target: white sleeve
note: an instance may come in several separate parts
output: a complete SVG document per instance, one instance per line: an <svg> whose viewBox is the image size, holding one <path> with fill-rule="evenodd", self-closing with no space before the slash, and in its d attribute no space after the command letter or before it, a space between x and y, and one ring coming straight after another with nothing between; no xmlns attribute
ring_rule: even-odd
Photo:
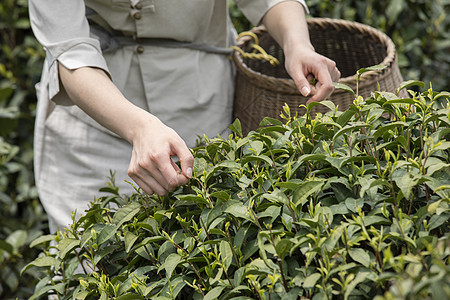
<svg viewBox="0 0 450 300"><path fill-rule="evenodd" d="M308 8L304 0L235 0L236 4L242 12L252 24L256 26L260 24L263 17L270 8L277 4L281 2L288 1L294 1L298 2L303 5L303 6L308 14L309 12Z"/></svg>
<svg viewBox="0 0 450 300"><path fill-rule="evenodd" d="M49 98L52 99L59 91L59 80L57 62L59 62L69 69L75 69L87 66L100 68L109 73L106 62L102 54L99 41L90 37L90 32L89 25L85 16L85 4L83 0L52 1L50 0L29 0L29 11L31 26L34 34L46 51L46 57L49 75L48 90L49 88Z"/></svg>

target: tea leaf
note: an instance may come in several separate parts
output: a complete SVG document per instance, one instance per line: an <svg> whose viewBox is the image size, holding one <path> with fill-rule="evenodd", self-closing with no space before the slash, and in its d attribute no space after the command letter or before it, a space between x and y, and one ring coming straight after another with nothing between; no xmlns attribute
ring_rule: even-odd
<svg viewBox="0 0 450 300"><path fill-rule="evenodd" d="M217 286L208 292L203 299L205 300L209 300L218 299L222 292L225 287L226 286Z"/></svg>
<svg viewBox="0 0 450 300"><path fill-rule="evenodd" d="M371 66L366 68L362 68L357 71L357 75L359 76L367 72L372 71L382 70L388 67L385 65L379 64L377 65Z"/></svg>
<svg viewBox="0 0 450 300"><path fill-rule="evenodd" d="M41 236L30 243L30 247L32 248L40 244L42 244L48 242L49 242L55 239L55 235L43 235L45 236Z"/></svg>
<svg viewBox="0 0 450 300"><path fill-rule="evenodd" d="M334 82L333 85L335 89L338 89L346 91L352 93L354 95L356 95L352 88L349 87L349 86L342 83Z"/></svg>
<svg viewBox="0 0 450 300"><path fill-rule="evenodd" d="M409 124L405 122L403 122L397 121L399 122L394 122L379 128L374 132L373 137L376 140L382 136L385 133L390 130L392 130L398 128L407 128Z"/></svg>
<svg viewBox="0 0 450 300"><path fill-rule="evenodd" d="M355 279L352 280L347 287L347 288L344 295L344 299L348 299L348 298L356 287L359 284L365 281L365 279L371 274L368 272L358 272Z"/></svg>
<svg viewBox="0 0 450 300"><path fill-rule="evenodd" d="M229 243L225 241L221 241L220 244L219 249L223 264L224 264L224 271L227 272L232 262L233 258L232 250Z"/></svg>
<svg viewBox="0 0 450 300"><path fill-rule="evenodd" d="M64 259L66 255L70 252L75 248L79 246L80 242L80 240L69 238L64 238L57 246L57 247L59 251L59 255L61 259Z"/></svg>
<svg viewBox="0 0 450 300"><path fill-rule="evenodd" d="M367 268L369 268L370 264L370 257L363 249L359 248L353 248L349 250L349 254L352 259L361 264Z"/></svg>
<svg viewBox="0 0 450 300"><path fill-rule="evenodd" d="M348 198L345 200L345 204L347 208L351 211L356 213L358 207L361 208L364 204L364 198L355 199L353 198Z"/></svg>
<svg viewBox="0 0 450 300"><path fill-rule="evenodd" d="M397 89L396 93L399 94L399 93L402 89L406 89L412 86L418 86L422 88L426 87L425 86L424 82L415 80L409 80L401 83L399 87Z"/></svg>
<svg viewBox="0 0 450 300"><path fill-rule="evenodd" d="M159 267L158 272L163 269L165 269L166 273L166 277L169 278L171 277L173 272L177 266L182 260L182 257L176 253L170 253L166 258L163 264Z"/></svg>
<svg viewBox="0 0 450 300"><path fill-rule="evenodd" d="M242 131L242 127L239 119L236 119L228 128L234 133L238 136L241 137L243 136Z"/></svg>
<svg viewBox="0 0 450 300"><path fill-rule="evenodd" d="M322 181L309 181L301 184L294 193L293 197L293 201L296 206L300 205L299 204L303 205L307 201L308 197L321 190L321 189L324 184Z"/></svg>
<svg viewBox="0 0 450 300"><path fill-rule="evenodd" d="M129 253L134 244L138 238L139 237L132 232L128 231L125 234L124 238L125 246L125 250L128 254Z"/></svg>
<svg viewBox="0 0 450 300"><path fill-rule="evenodd" d="M285 255L291 250L293 243L291 240L287 239L283 239L281 240L275 244L275 248L277 255L280 259L284 259Z"/></svg>
<svg viewBox="0 0 450 300"><path fill-rule="evenodd" d="M131 203L118 209L113 218L113 223L116 224L117 229L120 226L124 223L129 221L141 210L141 206L139 203L133 202Z"/></svg>
<svg viewBox="0 0 450 300"><path fill-rule="evenodd" d="M251 220L247 206L246 206L241 203L234 203L225 210L225 212L230 214L230 215L248 220Z"/></svg>
<svg viewBox="0 0 450 300"><path fill-rule="evenodd" d="M22 274L27 270L32 267L55 267L59 266L60 262L61 261L54 257L45 256L47 257L37 257L36 259L29 263L21 270L21 274Z"/></svg>
<svg viewBox="0 0 450 300"><path fill-rule="evenodd" d="M303 283L303 288L307 289L312 288L314 287L317 281L321 278L321 274L319 273L315 273L306 277L306 278Z"/></svg>

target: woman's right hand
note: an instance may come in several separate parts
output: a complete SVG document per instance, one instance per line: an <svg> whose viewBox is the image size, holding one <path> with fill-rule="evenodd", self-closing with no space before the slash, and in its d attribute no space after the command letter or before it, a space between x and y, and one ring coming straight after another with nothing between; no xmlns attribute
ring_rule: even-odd
<svg viewBox="0 0 450 300"><path fill-rule="evenodd" d="M149 194L155 193L161 196L181 185L186 184L192 175L192 171L194 159L189 149L179 135L172 129L162 123L159 119L128 101L113 83L103 70L87 67L70 70L59 64L59 74L66 90L73 102L99 123L117 134L131 143L133 147L132 155L128 171L129 176L136 182L142 190ZM177 156L181 164L181 171L172 159L171 156Z"/></svg>
<svg viewBox="0 0 450 300"><path fill-rule="evenodd" d="M163 124L159 119L147 113L148 115L144 126L140 127L134 136L131 142L133 146L132 155L128 171L128 175L137 183L142 190L149 194L155 193L162 196L178 187L187 183L192 175L192 171L194 159L192 154L180 136L172 129ZM172 161L172 156L177 156L181 164L181 169Z"/></svg>

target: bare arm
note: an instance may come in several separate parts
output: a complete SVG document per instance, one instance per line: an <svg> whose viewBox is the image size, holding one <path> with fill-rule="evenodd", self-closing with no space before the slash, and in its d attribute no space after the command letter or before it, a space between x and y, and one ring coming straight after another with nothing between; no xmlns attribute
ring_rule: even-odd
<svg viewBox="0 0 450 300"><path fill-rule="evenodd" d="M128 172L130 177L146 192L150 194L155 193L163 195L181 185L187 183L188 179L192 175L193 157L186 145L176 132L162 123L159 119L129 102L112 82L102 69L84 67L74 70L70 70L59 64L59 72L61 80L69 96L73 102L99 123L117 134L131 143L133 147L133 152ZM178 166L174 164L170 156L179 156L183 173L180 173Z"/></svg>
<svg viewBox="0 0 450 300"><path fill-rule="evenodd" d="M335 62L315 52L314 48L310 41L304 8L300 3L293 1L286 1L278 4L273 7L267 12L262 21L270 33L283 49L286 57L286 62L285 66L288 72L293 79L302 95L306 96L314 94L307 102L320 101L330 96L334 89L332 82L337 81L340 77L340 73L336 67ZM314 86L308 81L314 78L319 82Z"/></svg>

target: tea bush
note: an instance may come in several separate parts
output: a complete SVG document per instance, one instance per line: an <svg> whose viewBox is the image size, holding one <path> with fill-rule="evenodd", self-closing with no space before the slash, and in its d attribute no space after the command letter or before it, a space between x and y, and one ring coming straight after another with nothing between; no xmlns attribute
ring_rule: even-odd
<svg viewBox="0 0 450 300"><path fill-rule="evenodd" d="M38 258L25 267L24 271L36 268L44 272L31 300L54 293L62 299L339 299L444 299L450 298L450 241L449 237L450 167L450 93L428 90L420 93L411 91L411 98L403 99L391 93L375 91L367 100L355 95L354 104L345 112L338 111L332 102L312 103L307 108L308 113L316 105L326 105L331 111L325 114L293 116L286 106L282 114L284 122L265 118L258 129L243 137L238 119L230 128L234 133L227 139L205 137L204 145L195 149L194 175L189 184L164 197L151 196L138 192L122 198L114 184L114 176L104 191L109 191L111 195L94 200L89 210L66 230L38 238L32 245L45 248ZM402 88L425 84L411 81L403 83Z"/></svg>

